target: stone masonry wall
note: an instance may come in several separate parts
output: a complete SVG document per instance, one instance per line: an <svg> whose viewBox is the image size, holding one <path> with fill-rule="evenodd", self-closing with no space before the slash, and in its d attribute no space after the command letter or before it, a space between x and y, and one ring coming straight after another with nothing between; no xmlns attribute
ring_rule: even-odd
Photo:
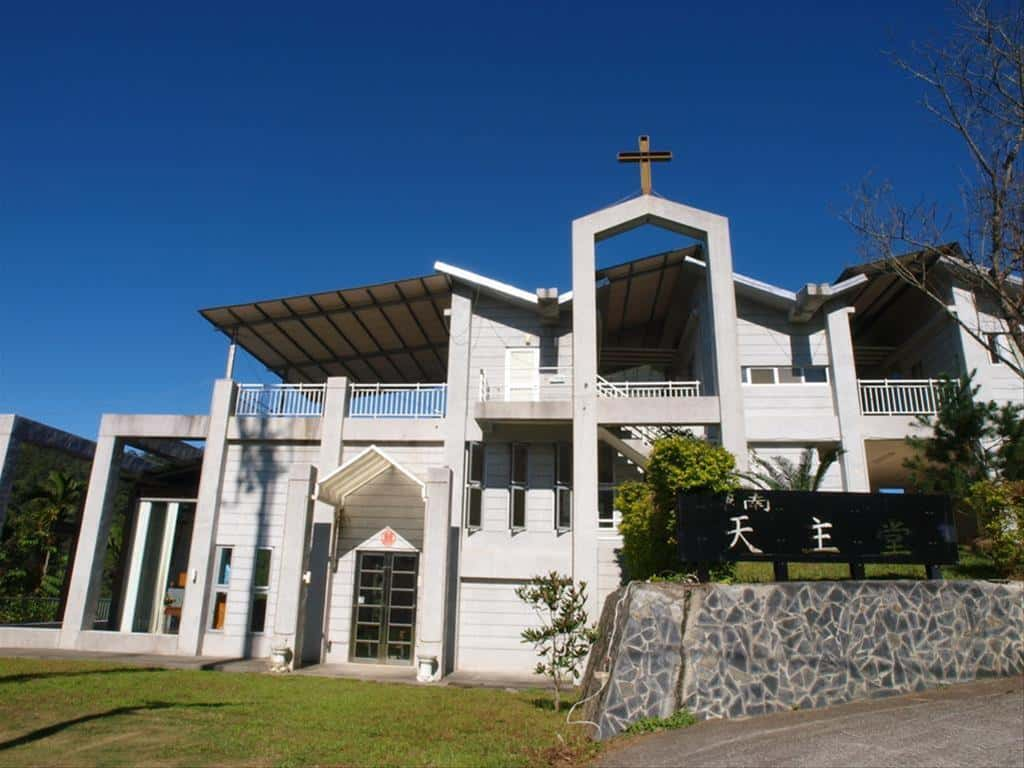
<svg viewBox="0 0 1024 768"><path fill-rule="evenodd" d="M739 717L790 709L827 706L856 699L919 690L929 686L1024 672L1024 589L1021 584L931 581L792 582L760 585L680 585L634 582L608 597L600 622L600 638L593 651L583 683L586 718L598 724L598 738L608 738L643 717L665 717L684 707L700 718Z"/></svg>

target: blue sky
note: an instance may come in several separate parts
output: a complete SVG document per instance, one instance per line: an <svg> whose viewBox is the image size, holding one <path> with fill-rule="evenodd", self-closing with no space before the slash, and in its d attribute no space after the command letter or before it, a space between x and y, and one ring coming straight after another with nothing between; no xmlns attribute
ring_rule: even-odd
<svg viewBox="0 0 1024 768"><path fill-rule="evenodd" d="M675 161L655 167L654 188L662 195L729 216L736 270L789 288L830 279L858 258L854 239L837 216L867 172L891 179L904 199L932 198L954 208L966 159L955 139L916 105L921 93L882 53L948 32L950 21L940 0L871 2L765 2L579 3L396 3L17 4L5 8L0 43L0 412L15 412L93 437L102 412L206 412L213 379L223 372L226 343L195 311L207 306L351 286L426 273L438 258L525 287L568 286L570 219L639 191L637 169L615 163L615 151L633 148L638 133L650 133L655 149L673 149ZM640 234L598 254L607 264L660 246L659 239ZM244 358L236 372L242 380L267 380L258 362Z"/></svg>

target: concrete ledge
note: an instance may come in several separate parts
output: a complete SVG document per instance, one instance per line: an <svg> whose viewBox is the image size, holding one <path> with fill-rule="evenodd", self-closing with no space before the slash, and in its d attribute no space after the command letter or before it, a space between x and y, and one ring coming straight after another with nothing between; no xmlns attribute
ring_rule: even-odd
<svg viewBox="0 0 1024 768"><path fill-rule="evenodd" d="M716 424L721 421L719 399L713 396L666 398L615 398L601 397L597 398L597 420L599 424L676 424L683 425Z"/></svg>
<svg viewBox="0 0 1024 768"><path fill-rule="evenodd" d="M568 400L555 401L489 401L477 402L473 404L473 415L475 419L482 421L503 421L510 420L533 421L568 421L572 419L572 402Z"/></svg>
<svg viewBox="0 0 1024 768"><path fill-rule="evenodd" d="M873 415L869 416L861 416L861 428L864 440L894 439L901 440L908 436L921 437L930 436L932 431L918 424L914 416L898 416Z"/></svg>
<svg viewBox="0 0 1024 768"><path fill-rule="evenodd" d="M0 628L0 648L49 649L54 649L58 647L60 635L59 627L49 628L5 626Z"/></svg>
<svg viewBox="0 0 1024 768"><path fill-rule="evenodd" d="M981 582L902 581L848 581L844 582L794 582L760 585L712 585L690 586L634 582L606 599L599 633L583 683L584 698L591 697L582 718L599 724L598 739L613 736L641 717L667 717L684 707L700 718L742 717L792 709L810 709L866 698L921 690L925 687L1024 672L1024 585Z"/></svg>
<svg viewBox="0 0 1024 768"><path fill-rule="evenodd" d="M209 417L205 415L147 414L106 414L102 417L99 432L100 436L151 438L170 438L188 440L205 440L208 434L209 424Z"/></svg>
<svg viewBox="0 0 1024 768"><path fill-rule="evenodd" d="M230 417L227 432L228 441L306 441L319 442L321 427L321 418L315 417Z"/></svg>
<svg viewBox="0 0 1024 768"><path fill-rule="evenodd" d="M398 419L345 417L343 424L342 433L346 442L442 442L444 438L444 430L445 419Z"/></svg>
<svg viewBox="0 0 1024 768"><path fill-rule="evenodd" d="M178 636L174 635L97 631L92 630L79 632L73 649L83 651L92 651L112 653L129 653L140 654L173 655L177 653Z"/></svg>

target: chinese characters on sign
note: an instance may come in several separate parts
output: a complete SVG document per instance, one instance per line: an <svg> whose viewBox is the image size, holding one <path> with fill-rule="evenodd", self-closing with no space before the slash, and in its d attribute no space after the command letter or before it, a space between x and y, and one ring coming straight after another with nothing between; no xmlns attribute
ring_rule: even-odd
<svg viewBox="0 0 1024 768"><path fill-rule="evenodd" d="M678 534L680 557L685 562L711 562L737 560L803 561L920 563L931 566L957 562L956 534L948 498L939 496L793 492L745 490L722 495L680 494L678 502Z"/></svg>

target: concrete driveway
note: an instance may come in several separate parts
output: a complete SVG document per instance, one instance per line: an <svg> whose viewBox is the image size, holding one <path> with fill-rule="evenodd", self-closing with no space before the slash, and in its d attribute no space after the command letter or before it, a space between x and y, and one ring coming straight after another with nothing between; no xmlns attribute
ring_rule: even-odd
<svg viewBox="0 0 1024 768"><path fill-rule="evenodd" d="M604 768L619 766L653 768L660 766L803 766L814 767L893 766L897 768L964 766L1024 768L1024 677L985 680L912 694L843 705L820 710L787 712L749 719L706 721L689 728L626 739L613 743L595 764Z"/></svg>

